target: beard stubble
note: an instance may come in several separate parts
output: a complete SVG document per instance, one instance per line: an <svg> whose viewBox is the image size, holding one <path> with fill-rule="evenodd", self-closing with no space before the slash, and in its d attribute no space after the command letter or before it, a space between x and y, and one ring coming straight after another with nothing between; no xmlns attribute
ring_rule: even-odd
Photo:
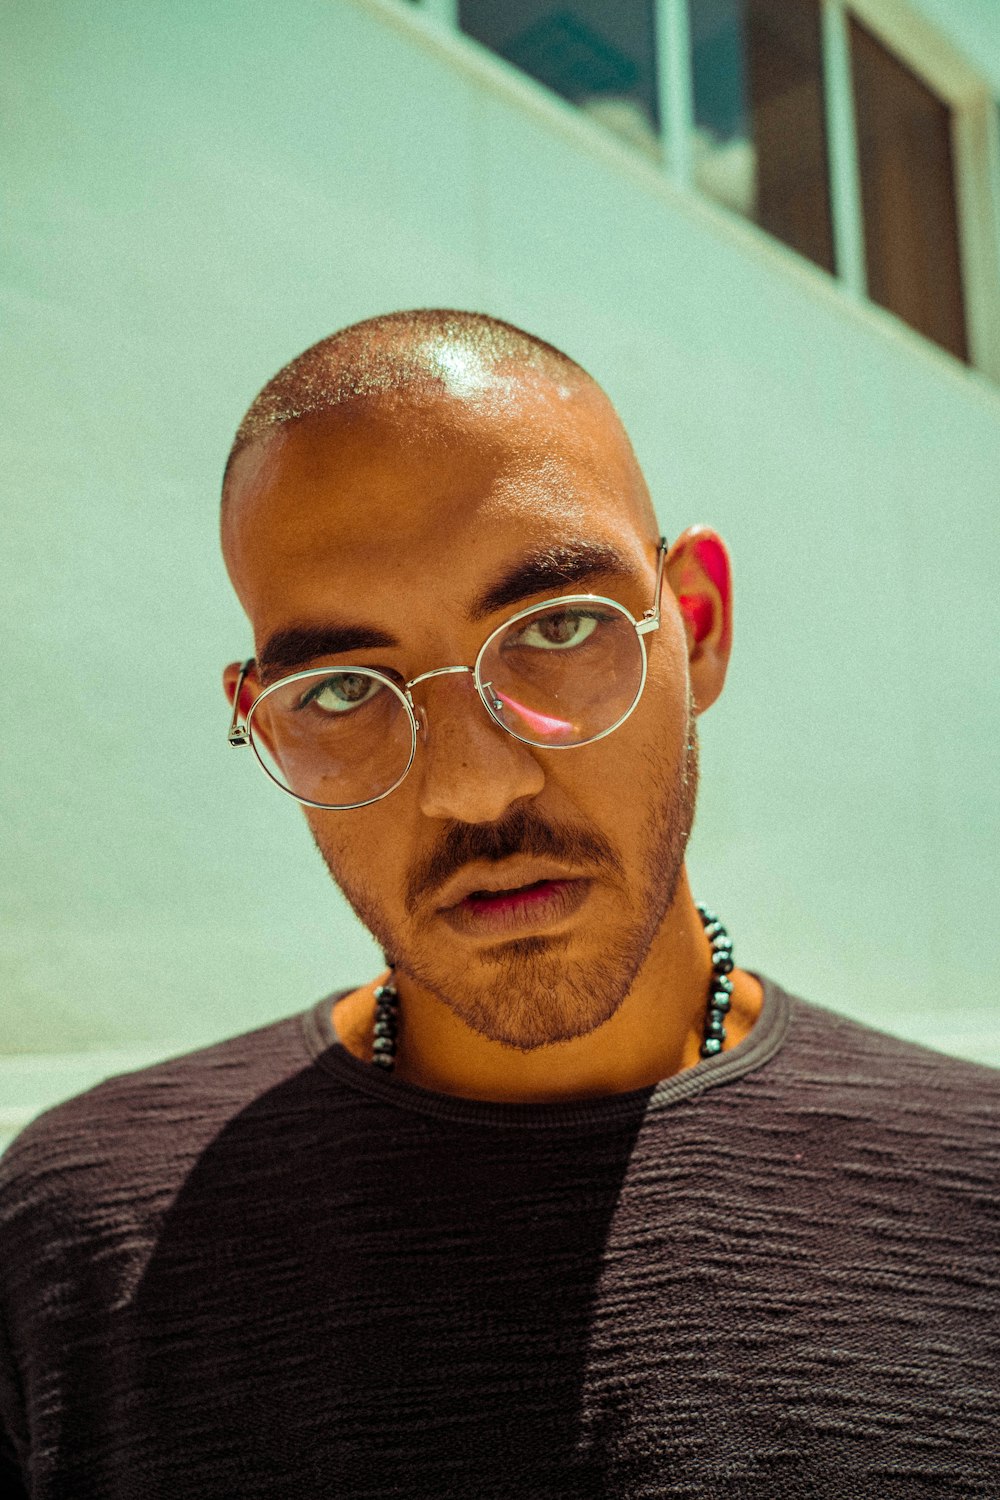
<svg viewBox="0 0 1000 1500"><path fill-rule="evenodd" d="M568 957L569 937L540 935L499 943L480 951L477 971L466 961L441 962L448 941L437 938L437 951L424 951L423 945L395 927L374 888L367 882L347 877L312 826L314 841L330 873L357 916L394 963L396 969L436 996L463 1022L485 1038L526 1053L547 1045L588 1035L612 1018L628 995L677 892L694 818L698 784L698 740L693 704L689 697L684 752L677 766L668 770L647 750L653 792L648 841L637 862L646 877L600 955L583 960ZM622 862L604 836L590 829L552 827L527 810L515 809L493 825L457 825L445 831L436 850L410 875L406 904L411 911L419 896L474 859L498 860L518 853L549 854L575 861L602 864L620 877L625 874Z"/></svg>

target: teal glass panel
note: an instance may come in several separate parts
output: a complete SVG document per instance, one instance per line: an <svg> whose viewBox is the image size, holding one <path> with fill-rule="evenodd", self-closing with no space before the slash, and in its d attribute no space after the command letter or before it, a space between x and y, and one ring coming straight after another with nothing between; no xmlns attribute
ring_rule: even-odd
<svg viewBox="0 0 1000 1500"><path fill-rule="evenodd" d="M653 0L621 0L613 5L590 0L554 7L536 0L510 0L510 4L489 0L460 0L459 19L462 31L601 122L634 145L654 156L659 156L659 118Z"/></svg>
<svg viewBox="0 0 1000 1500"><path fill-rule="evenodd" d="M694 178L703 191L753 221L830 272L834 263L828 172L819 0L690 0L695 137Z"/></svg>

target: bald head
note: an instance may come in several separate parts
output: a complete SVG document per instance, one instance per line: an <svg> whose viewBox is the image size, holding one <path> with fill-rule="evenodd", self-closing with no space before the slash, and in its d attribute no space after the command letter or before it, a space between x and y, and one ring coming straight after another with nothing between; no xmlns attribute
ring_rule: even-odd
<svg viewBox="0 0 1000 1500"><path fill-rule="evenodd" d="M483 314L441 309L423 309L386 314L350 326L320 340L279 370L254 398L239 427L227 461L226 475L240 451L282 425L347 404L387 397L407 388L460 396L473 393L503 367L567 383L594 383L584 369L554 346L506 322Z"/></svg>
<svg viewBox="0 0 1000 1500"><path fill-rule="evenodd" d="M608 397L583 368L555 347L507 323L481 314L440 310L393 313L348 327L313 345L278 372L258 394L241 423L227 465L223 491L222 538L224 557L237 593L248 608L250 595L248 557L273 571L278 531L285 544L305 527L301 547L314 550L317 526L342 526L341 550L393 535L397 546L411 548L448 516L441 543L451 552L460 522L492 524L491 501L501 495L558 537L567 524L577 476L586 469L591 484L650 542L659 536L652 505L630 442Z"/></svg>

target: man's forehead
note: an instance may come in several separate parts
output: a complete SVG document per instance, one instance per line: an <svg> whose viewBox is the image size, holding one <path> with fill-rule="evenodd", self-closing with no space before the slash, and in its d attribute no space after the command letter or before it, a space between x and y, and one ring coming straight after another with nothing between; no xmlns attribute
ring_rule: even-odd
<svg viewBox="0 0 1000 1500"><path fill-rule="evenodd" d="M266 573L268 582L289 586L295 574L336 567L343 581L393 559L427 563L449 558L451 568L498 541L526 538L539 542L613 526L653 530L647 494L627 440L607 399L594 388L575 400L549 385L472 401L434 396L420 400L388 401L317 415L286 425L246 448L234 463L228 525L223 529L227 558L243 602L253 574Z"/></svg>
<svg viewBox="0 0 1000 1500"><path fill-rule="evenodd" d="M512 374L494 371L490 379L460 394L439 384L415 384L375 395L362 395L328 408L295 416L264 430L234 458L230 490L245 491L276 479L337 481L351 465L394 466L404 473L407 463L442 462L457 448L495 461L542 451L580 462L597 459L604 464L632 453L616 410L594 383L560 384L532 372Z"/></svg>

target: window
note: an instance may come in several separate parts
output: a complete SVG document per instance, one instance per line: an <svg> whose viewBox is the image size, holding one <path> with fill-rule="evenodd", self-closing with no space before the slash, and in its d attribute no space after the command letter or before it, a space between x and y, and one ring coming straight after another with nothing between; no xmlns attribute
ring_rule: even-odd
<svg viewBox="0 0 1000 1500"><path fill-rule="evenodd" d="M578 0L570 5L554 6L542 0L459 0L458 17L461 30L579 107L653 157L660 157L660 127L655 59L654 0L618 0L612 6L600 0Z"/></svg>
<svg viewBox="0 0 1000 1500"><path fill-rule="evenodd" d="M696 183L706 192L737 210L827 270L835 270L829 195L819 0L690 0L695 144L694 169Z"/></svg>
<svg viewBox="0 0 1000 1500"><path fill-rule="evenodd" d="M952 110L852 16L849 29L862 200L867 286L870 297L960 358L968 360L952 147Z"/></svg>
<svg viewBox="0 0 1000 1500"><path fill-rule="evenodd" d="M1000 380L1000 130L995 99L948 37L900 0L605 0L414 0L441 22L459 30L612 130L682 185L694 187L757 225L953 354Z"/></svg>

